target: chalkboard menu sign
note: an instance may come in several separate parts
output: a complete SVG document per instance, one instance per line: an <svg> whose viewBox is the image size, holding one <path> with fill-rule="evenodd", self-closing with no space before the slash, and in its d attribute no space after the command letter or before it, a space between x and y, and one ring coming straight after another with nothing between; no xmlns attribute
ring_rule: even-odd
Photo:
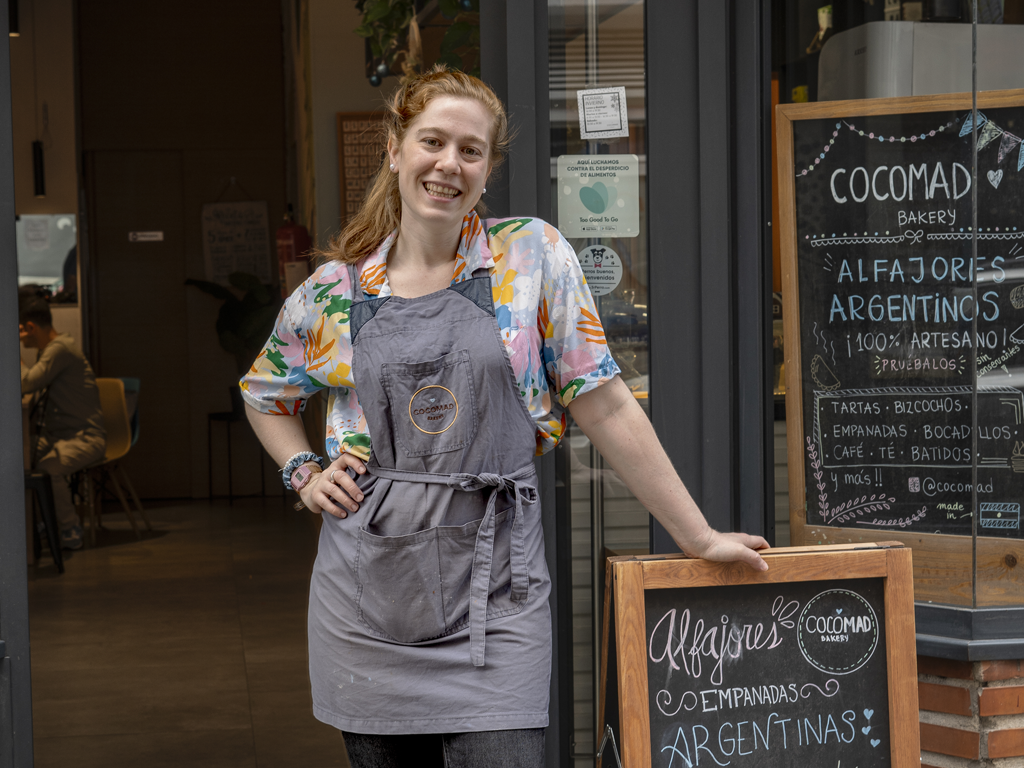
<svg viewBox="0 0 1024 768"><path fill-rule="evenodd" d="M645 593L648 681L653 764L685 766L705 762L709 765L762 766L776 754L779 764L831 765L834 754L861 768L890 765L883 592L880 579L845 582L838 586L812 582L674 590L652 590Z"/></svg>
<svg viewBox="0 0 1024 768"><path fill-rule="evenodd" d="M696 766L857 766L864 768L913 765L919 761L910 551L897 545L866 549L831 547L775 550L768 554L769 572L756 575L741 565L668 558L614 558L619 687L625 764L689 768Z"/></svg>
<svg viewBox="0 0 1024 768"><path fill-rule="evenodd" d="M972 174L973 115L969 97L918 97L780 108L783 242L791 496L803 524L869 530L970 535L973 521L972 491L977 491L980 536L1021 538L1021 504L1024 492L1024 174L1024 91L984 94L977 117L978 173ZM977 233L971 216L974 194L978 205Z"/></svg>

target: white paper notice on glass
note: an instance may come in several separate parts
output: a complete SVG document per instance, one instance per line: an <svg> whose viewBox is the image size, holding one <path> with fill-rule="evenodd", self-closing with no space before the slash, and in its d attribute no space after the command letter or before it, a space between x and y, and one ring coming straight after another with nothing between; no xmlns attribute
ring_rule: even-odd
<svg viewBox="0 0 1024 768"><path fill-rule="evenodd" d="M637 156L632 154L616 155L595 154L591 155L561 155L557 162L557 209L558 229L568 238L638 237L640 233L639 195L639 162Z"/></svg>
<svg viewBox="0 0 1024 768"><path fill-rule="evenodd" d="M614 87L582 90L577 91L581 138L586 139L604 139L629 136L625 87Z"/></svg>
<svg viewBox="0 0 1024 768"><path fill-rule="evenodd" d="M233 272L244 272L256 275L264 283L270 282L271 257L267 203L263 201L243 201L206 204L202 207L202 230L203 248L207 280L228 286L228 276Z"/></svg>

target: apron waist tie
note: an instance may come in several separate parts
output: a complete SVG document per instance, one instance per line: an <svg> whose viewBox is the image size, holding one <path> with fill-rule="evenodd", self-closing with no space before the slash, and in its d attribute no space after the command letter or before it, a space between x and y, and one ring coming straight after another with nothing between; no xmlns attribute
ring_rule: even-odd
<svg viewBox="0 0 1024 768"><path fill-rule="evenodd" d="M443 474L402 470L381 467L372 462L366 465L369 473L382 478L408 482L418 482L444 485L467 492L492 488L487 501L486 510L477 532L471 576L469 616L471 658L474 666L484 666L486 611L492 565L495 533L495 510L498 493L504 489L512 492L515 499L515 515L513 520L510 555L511 583L511 600L526 601L528 594L529 580L525 548L523 502L535 503L538 497L536 487L522 481L535 470L532 463L507 475L488 473L473 474L467 473Z"/></svg>

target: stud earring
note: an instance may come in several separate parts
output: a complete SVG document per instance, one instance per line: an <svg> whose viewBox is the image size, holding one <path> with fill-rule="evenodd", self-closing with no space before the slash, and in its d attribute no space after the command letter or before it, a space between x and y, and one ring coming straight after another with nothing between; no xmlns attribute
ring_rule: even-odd
<svg viewBox="0 0 1024 768"><path fill-rule="evenodd" d="M485 186L483 189L483 194L486 194L487 190L487 189Z"/></svg>
<svg viewBox="0 0 1024 768"><path fill-rule="evenodd" d="M393 163L389 165L391 171L394 171L395 169L395 164L394 165Z"/></svg>

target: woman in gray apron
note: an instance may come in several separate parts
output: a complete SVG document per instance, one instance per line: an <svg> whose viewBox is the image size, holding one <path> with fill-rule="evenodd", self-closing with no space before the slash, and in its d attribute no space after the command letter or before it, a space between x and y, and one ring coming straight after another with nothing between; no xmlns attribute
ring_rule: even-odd
<svg viewBox="0 0 1024 768"><path fill-rule="evenodd" d="M328 253L330 259L287 300L266 349L241 383L251 423L267 450L283 465L283 479L312 513L326 511L311 583L308 622L310 672L315 716L343 731L352 765L540 766L547 715L551 645L549 590L533 456L554 446L564 430L566 409L634 492L688 553L766 568L756 549L767 546L761 537L717 533L708 526L669 463L645 415L619 378L576 257L556 229L537 219L481 220L474 209L508 142L507 118L494 93L476 78L438 68L401 86L385 119L389 152L364 205ZM328 388L327 461L311 451L298 415L305 398Z"/></svg>

